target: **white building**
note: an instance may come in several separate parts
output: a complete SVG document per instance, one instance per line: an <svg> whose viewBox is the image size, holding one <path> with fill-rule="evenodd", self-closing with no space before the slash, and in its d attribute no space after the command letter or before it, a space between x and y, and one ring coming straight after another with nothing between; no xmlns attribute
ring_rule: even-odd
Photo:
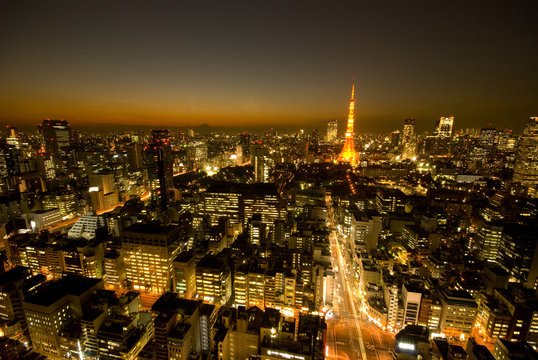
<svg viewBox="0 0 538 360"><path fill-rule="evenodd" d="M92 212L91 212L79 218L79 219L68 232L68 238L80 238L91 239L95 238L97 229L106 226L105 220L102 216L96 215Z"/></svg>
<svg viewBox="0 0 538 360"><path fill-rule="evenodd" d="M37 232L46 228L57 224L62 221L62 216L58 208L54 208L49 210L40 210L32 212L28 214L28 218L30 225L32 231Z"/></svg>

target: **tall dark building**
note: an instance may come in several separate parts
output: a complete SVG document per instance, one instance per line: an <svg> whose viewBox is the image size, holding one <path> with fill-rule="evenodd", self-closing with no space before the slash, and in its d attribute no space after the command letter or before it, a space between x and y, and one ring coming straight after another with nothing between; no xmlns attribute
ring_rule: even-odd
<svg viewBox="0 0 538 360"><path fill-rule="evenodd" d="M391 150L396 150L396 152L399 148L399 147L401 140L401 132L398 130L396 130L391 133Z"/></svg>
<svg viewBox="0 0 538 360"><path fill-rule="evenodd" d="M6 140L0 140L0 194L7 194L8 192L16 190L16 185L14 177L16 175L19 173L19 151L13 147L7 144Z"/></svg>
<svg viewBox="0 0 538 360"><path fill-rule="evenodd" d="M152 199L153 201L158 202L162 207L166 207L173 192L173 172L170 142L169 130L161 129L157 130L152 130L150 142L145 150L145 158Z"/></svg>
<svg viewBox="0 0 538 360"><path fill-rule="evenodd" d="M55 168L58 170L62 171L66 170L75 165L75 154L72 141L72 134L70 124L64 120L54 120L46 119L39 127L43 139L45 150L53 156Z"/></svg>
<svg viewBox="0 0 538 360"><path fill-rule="evenodd" d="M513 280L521 283L531 288L535 287L538 279L538 240L536 236L538 227L529 225L515 223L505 225L502 235L498 256L499 265L508 272Z"/></svg>
<svg viewBox="0 0 538 360"><path fill-rule="evenodd" d="M243 159L247 159L249 157L250 153L250 148L251 144L250 135L248 132L243 132L240 136L240 145L242 146L243 154Z"/></svg>

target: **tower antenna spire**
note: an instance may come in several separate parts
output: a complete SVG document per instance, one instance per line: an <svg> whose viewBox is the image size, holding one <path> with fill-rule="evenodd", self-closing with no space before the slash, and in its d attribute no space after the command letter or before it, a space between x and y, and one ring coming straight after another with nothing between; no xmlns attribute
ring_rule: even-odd
<svg viewBox="0 0 538 360"><path fill-rule="evenodd" d="M355 165L358 161L359 156L358 155L354 148L354 106L355 102L354 100L355 78L353 81L351 96L349 107L349 112L347 126L346 135L344 146L338 158L338 162L346 162Z"/></svg>

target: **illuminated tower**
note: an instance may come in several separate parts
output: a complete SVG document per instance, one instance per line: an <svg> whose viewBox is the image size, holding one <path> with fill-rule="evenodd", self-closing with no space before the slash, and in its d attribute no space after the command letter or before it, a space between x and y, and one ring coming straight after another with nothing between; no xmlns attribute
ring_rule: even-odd
<svg viewBox="0 0 538 360"><path fill-rule="evenodd" d="M359 158L358 154L354 148L354 83L353 83L351 96L349 108L349 113L347 125L347 130L345 136L345 142L341 153L338 158L338 162L346 162L354 165L358 162Z"/></svg>

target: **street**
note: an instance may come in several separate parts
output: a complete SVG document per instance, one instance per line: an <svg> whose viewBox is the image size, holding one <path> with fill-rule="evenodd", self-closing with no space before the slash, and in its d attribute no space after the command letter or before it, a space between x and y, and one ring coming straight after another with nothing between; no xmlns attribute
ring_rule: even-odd
<svg viewBox="0 0 538 360"><path fill-rule="evenodd" d="M356 295L355 283L349 278L352 274L349 264L349 257L343 254L343 246L336 232L332 231L330 238L333 263L333 269L335 269L335 298L333 306L333 315L327 319L328 335L328 348L327 359L339 359L390 360L392 356L392 348L394 344L394 334L382 330L368 320L360 311L361 307L360 299Z"/></svg>

